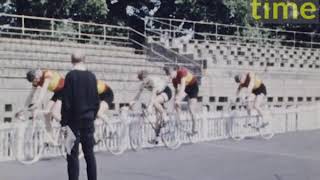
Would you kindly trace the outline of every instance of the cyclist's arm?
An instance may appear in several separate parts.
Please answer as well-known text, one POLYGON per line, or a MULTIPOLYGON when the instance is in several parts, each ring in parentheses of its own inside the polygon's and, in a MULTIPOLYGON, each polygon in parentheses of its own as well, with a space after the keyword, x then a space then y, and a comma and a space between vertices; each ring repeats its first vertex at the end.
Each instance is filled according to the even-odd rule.
POLYGON ((181 81, 180 85, 178 89, 178 92, 176 96, 176 100, 180 100, 180 98, 181 98, 185 90, 186 86, 186 78, 182 78, 181 81), (179 99, 177 99, 178 97, 179 99))
POLYGON ((25 102, 25 107, 27 107, 31 105, 29 104, 33 104, 34 97, 37 90, 37 87, 32 87, 32 89, 27 97, 26 101, 25 102))
POLYGON ((151 97, 148 104, 148 108, 152 108, 150 107, 152 106, 155 99, 157 95, 155 88, 153 88, 151 97))
POLYGON ((144 89, 144 83, 142 83, 137 94, 136 95, 134 99, 134 101, 138 101, 139 100, 142 93, 144 89))
POLYGON ((250 77, 250 81, 247 89, 249 94, 250 93, 251 93, 254 87, 255 77, 254 73, 250 73, 249 75, 250 77))
POLYGON ((42 86, 38 97, 35 103, 35 105, 38 105, 36 106, 40 105, 46 94, 48 90, 47 91, 50 82, 51 80, 50 78, 46 78, 44 81, 44 82, 43 86, 42 86))

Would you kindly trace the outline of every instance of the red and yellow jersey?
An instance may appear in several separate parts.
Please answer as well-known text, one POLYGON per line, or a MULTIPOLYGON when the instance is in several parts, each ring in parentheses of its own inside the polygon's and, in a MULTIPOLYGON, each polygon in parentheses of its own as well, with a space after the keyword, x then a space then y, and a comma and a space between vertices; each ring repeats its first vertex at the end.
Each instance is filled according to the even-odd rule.
MULTIPOLYGON (((48 86, 48 90, 52 92, 57 92, 63 89, 64 85, 64 80, 63 76, 58 73, 58 72, 50 70, 44 70, 43 73, 42 78, 41 76, 39 83, 35 86, 39 86, 42 87, 44 83, 45 79, 50 79, 49 85, 48 86)), ((104 82, 100 80, 97 80, 97 90, 99 95, 107 91, 110 87, 104 82)))
POLYGON ((192 85, 197 82, 196 77, 187 69, 182 67, 177 70, 177 74, 176 78, 173 79, 172 82, 175 88, 177 88, 178 84, 181 84, 181 80, 182 78, 186 78, 186 86, 191 85, 192 85))
POLYGON ((98 93, 99 95, 107 91, 110 87, 104 82, 100 80, 97 80, 97 87, 98 93))
MULTIPOLYGON (((254 74, 254 86, 252 90, 258 89, 260 87, 262 83, 262 81, 258 76, 254 74)), ((245 88, 243 87, 247 88, 248 87, 251 80, 251 78, 250 73, 247 73, 246 77, 245 82, 239 85, 239 88, 245 88)))
POLYGON ((63 76, 58 73, 59 72, 48 70, 44 70, 39 82, 36 86, 38 86, 42 87, 44 83, 45 79, 49 79, 50 81, 48 86, 48 90, 52 92, 57 92, 63 89, 64 85, 64 80, 63 76))

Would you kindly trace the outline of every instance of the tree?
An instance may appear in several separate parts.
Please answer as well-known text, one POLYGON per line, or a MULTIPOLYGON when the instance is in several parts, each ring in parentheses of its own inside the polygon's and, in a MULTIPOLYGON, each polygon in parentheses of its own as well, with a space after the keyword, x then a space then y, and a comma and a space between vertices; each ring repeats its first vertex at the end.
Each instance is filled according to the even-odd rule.
POLYGON ((76 20, 86 21, 99 22, 103 23, 106 19, 107 11, 107 6, 105 0, 54 0, 56 1, 48 0, 38 0, 26 1, 28 0, 23 1, 13 0, 14 3, 17 10, 17 14, 46 17, 57 18, 70 18, 76 20))

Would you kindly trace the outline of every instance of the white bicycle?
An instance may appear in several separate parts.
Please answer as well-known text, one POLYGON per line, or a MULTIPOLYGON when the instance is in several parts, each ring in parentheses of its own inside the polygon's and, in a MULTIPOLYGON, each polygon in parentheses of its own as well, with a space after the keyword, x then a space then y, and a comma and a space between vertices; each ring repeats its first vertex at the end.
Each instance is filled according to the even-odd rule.
MULTIPOLYGON (((53 138, 56 143, 49 143, 47 140, 50 135, 45 128, 43 113, 34 113, 37 115, 35 116, 32 115, 35 114, 28 110, 22 110, 17 113, 16 117, 18 121, 15 130, 15 137, 12 145, 14 148, 15 155, 17 160, 23 164, 32 164, 40 160, 44 156, 44 152, 47 151, 53 152, 58 155, 62 155, 65 159, 67 153, 65 145, 66 143, 66 132, 62 130, 61 126, 53 128, 53 138)), ((80 145, 79 150, 79 158, 83 157, 83 153, 80 145)))
POLYGON ((239 141, 247 137, 259 135, 264 139, 271 139, 274 135, 272 124, 273 114, 266 109, 264 109, 264 111, 268 111, 267 113, 267 117, 262 117, 258 114, 249 116, 246 112, 250 101, 245 100, 241 100, 238 104, 240 108, 240 111, 235 109, 235 103, 230 103, 229 108, 229 116, 230 120, 228 124, 229 124, 229 134, 231 138, 237 141, 239 141))
POLYGON ((96 135, 97 140, 96 142, 97 144, 102 143, 105 148, 113 154, 115 155, 119 155, 123 153, 126 149, 126 125, 122 119, 117 120, 119 121, 103 121, 102 119, 102 123, 97 124, 97 129, 95 130, 100 132, 98 133, 97 131, 97 137, 96 135))
POLYGON ((131 148, 135 151, 137 151, 141 149, 143 145, 146 132, 150 132, 147 130, 151 128, 155 132, 152 134, 156 134, 156 131, 159 131, 159 135, 161 142, 154 143, 149 140, 148 143, 153 145, 162 144, 166 147, 170 149, 175 149, 179 148, 181 144, 179 136, 177 129, 177 120, 170 118, 167 120, 161 120, 158 128, 155 123, 158 118, 161 118, 160 114, 155 112, 153 113, 149 113, 145 104, 141 103, 141 113, 129 113, 128 116, 131 120, 129 124, 129 140, 131 148))
POLYGON ((146 106, 142 103, 142 115, 141 119, 145 122, 147 122, 154 131, 155 134, 158 130, 159 132, 159 136, 162 142, 167 148, 172 149, 176 149, 180 147, 181 143, 177 129, 177 120, 172 118, 171 119, 169 115, 167 120, 161 119, 161 117, 160 113, 156 112, 153 114, 149 113, 146 106), (156 124, 155 125, 157 119, 160 119, 159 129, 157 129, 156 124), (154 121, 151 120, 153 119, 154 121))

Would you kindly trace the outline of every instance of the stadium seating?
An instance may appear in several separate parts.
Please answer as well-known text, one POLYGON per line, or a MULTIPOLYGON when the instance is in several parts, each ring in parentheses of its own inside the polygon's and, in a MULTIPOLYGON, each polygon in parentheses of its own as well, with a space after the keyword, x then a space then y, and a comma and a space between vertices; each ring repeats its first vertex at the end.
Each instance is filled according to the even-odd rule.
MULTIPOLYGON (((136 73, 142 69, 148 69, 152 74, 163 75, 161 68, 163 64, 155 62, 151 63, 147 61, 146 55, 142 54, 136 54, 133 48, 111 45, 101 45, 83 44, 38 40, 6 38, 0 38, 0 81, 2 85, 0 93, 8 95, 0 98, 3 105, 13 105, 14 111, 21 107, 31 86, 24 78, 27 71, 31 69, 42 68, 56 70, 62 74, 66 74, 71 69, 70 56, 72 52, 80 50, 86 54, 87 67, 96 74, 97 78, 105 81, 111 86, 115 94, 115 109, 119 108, 120 104, 127 104, 138 90, 139 83, 136 77, 136 73), (9 96, 12 97, 11 99, 5 98, 9 96)), ((6 112, 1 107, 0 112, 6 112)), ((13 116, 10 113, 6 116, 13 116)))

